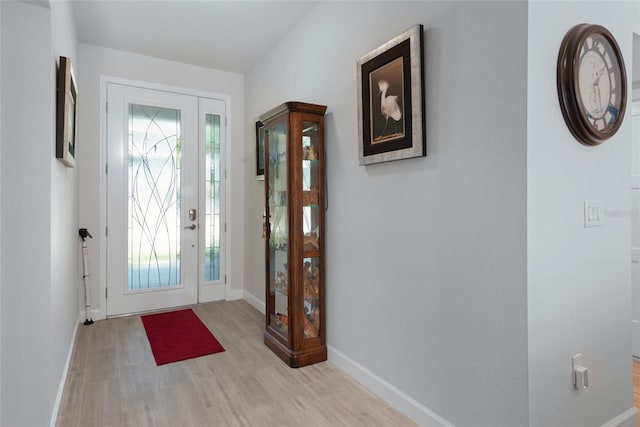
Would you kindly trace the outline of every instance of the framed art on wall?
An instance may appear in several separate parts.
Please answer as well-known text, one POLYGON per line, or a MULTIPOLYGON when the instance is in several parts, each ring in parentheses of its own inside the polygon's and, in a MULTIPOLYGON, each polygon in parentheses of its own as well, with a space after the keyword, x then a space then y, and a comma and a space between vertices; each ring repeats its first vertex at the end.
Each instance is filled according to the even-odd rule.
POLYGON ((59 65, 57 83, 57 109, 56 132, 56 157, 67 167, 75 167, 76 134, 77 92, 77 88, 70 58, 61 56, 59 60, 59 65))
POLYGON ((425 108, 424 91, 424 71, 423 26, 418 24, 360 58, 357 63, 358 93, 359 165, 365 165, 426 155, 426 133, 424 115, 425 108))
POLYGON ((256 138, 256 180, 264 180, 265 155, 264 132, 264 126, 262 122, 258 120, 255 124, 256 138))

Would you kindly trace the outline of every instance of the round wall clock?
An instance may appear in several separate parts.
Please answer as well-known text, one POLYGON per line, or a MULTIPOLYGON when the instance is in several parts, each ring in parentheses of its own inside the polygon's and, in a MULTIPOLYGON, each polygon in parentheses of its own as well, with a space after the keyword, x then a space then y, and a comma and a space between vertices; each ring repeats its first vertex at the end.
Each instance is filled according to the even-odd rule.
POLYGON ((620 127, 625 113, 627 89, 625 66, 619 46, 610 32, 600 25, 580 24, 570 29, 564 38, 559 52, 557 70, 557 83, 559 100, 564 119, 572 133, 581 143, 588 145, 598 145, 614 135, 620 127))

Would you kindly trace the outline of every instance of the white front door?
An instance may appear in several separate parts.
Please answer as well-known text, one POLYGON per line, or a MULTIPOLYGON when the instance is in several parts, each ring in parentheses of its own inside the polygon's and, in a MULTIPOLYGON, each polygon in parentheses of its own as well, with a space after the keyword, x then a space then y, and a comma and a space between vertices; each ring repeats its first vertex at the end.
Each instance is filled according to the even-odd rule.
POLYGON ((204 99, 194 96, 118 84, 108 83, 107 88, 108 111, 107 123, 107 316, 125 314, 193 304, 225 298, 224 270, 224 182, 221 174, 224 142, 224 101, 204 99))

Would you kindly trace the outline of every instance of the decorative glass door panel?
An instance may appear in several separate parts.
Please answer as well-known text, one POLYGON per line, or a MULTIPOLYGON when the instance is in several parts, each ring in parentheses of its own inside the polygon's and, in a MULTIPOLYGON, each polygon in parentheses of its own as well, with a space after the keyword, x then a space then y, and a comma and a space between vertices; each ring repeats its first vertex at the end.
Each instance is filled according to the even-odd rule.
POLYGON ((225 176, 224 167, 226 127, 224 123, 225 111, 225 102, 218 100, 200 98, 199 103, 200 143, 200 206, 201 218, 199 234, 200 245, 199 250, 199 302, 206 302, 224 299, 226 295, 225 254, 225 191, 224 180, 225 176))
POLYGON ((206 208, 205 213, 205 258, 204 281, 216 281, 220 280, 220 183, 220 116, 216 115, 206 114, 205 125, 205 201, 206 208))
POLYGON ((286 338, 288 337, 288 300, 290 275, 288 263, 288 211, 289 197, 287 188, 288 178, 287 161, 288 153, 287 149, 286 126, 284 122, 265 133, 268 147, 268 209, 270 228, 268 235, 269 241, 269 297, 273 299, 269 305, 270 309, 269 317, 271 326, 286 338))
POLYGON ((128 104, 128 111, 128 241, 128 291, 179 285, 180 281, 180 237, 181 233, 180 206, 181 130, 181 110, 133 104, 128 104))

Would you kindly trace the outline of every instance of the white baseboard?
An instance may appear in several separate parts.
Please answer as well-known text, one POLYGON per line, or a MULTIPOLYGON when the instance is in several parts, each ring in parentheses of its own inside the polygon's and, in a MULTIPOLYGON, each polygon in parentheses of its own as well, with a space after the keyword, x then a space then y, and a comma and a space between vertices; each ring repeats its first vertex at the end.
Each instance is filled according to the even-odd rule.
POLYGON ((243 299, 243 290, 233 290, 235 291, 228 292, 226 298, 227 301, 238 300, 243 299))
POLYGON ((62 398, 70 366, 77 337, 78 327, 81 322, 80 321, 81 317, 79 316, 72 333, 72 337, 67 357, 63 371, 60 381, 51 417, 50 423, 50 427, 55 427, 62 400, 62 398))
POLYGON ((366 368, 334 348, 328 345, 328 360, 334 365, 352 377, 406 416, 410 418, 419 425, 424 426, 431 426, 454 427, 454 425, 421 404, 411 397, 366 368))
POLYGON ((637 408, 633 407, 628 410, 606 423, 603 427, 638 427, 638 413, 637 408))
MULTIPOLYGON (((104 320, 104 317, 101 317, 101 313, 99 309, 91 309, 91 320, 104 320)), ((83 323, 86 319, 86 310, 80 310, 79 319, 79 323, 83 323)))
POLYGON ((257 298, 253 295, 246 291, 243 291, 243 299, 263 314, 265 314, 266 310, 266 306, 264 302, 257 298))

